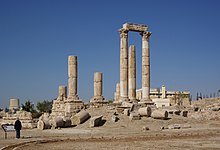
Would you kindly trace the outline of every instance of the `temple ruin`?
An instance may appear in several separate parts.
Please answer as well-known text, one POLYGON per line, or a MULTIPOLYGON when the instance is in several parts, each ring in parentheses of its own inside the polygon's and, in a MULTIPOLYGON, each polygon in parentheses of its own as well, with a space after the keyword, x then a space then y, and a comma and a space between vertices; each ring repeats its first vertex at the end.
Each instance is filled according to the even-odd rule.
POLYGON ((121 29, 119 29, 120 37, 120 91, 119 102, 128 101, 133 101, 135 100, 136 82, 136 69, 135 48, 134 46, 130 46, 131 52, 128 58, 128 32, 131 31, 135 32, 139 32, 142 37, 142 97, 141 102, 149 103, 153 103, 152 102, 150 98, 150 55, 149 38, 151 34, 152 33, 147 30, 149 28, 145 25, 139 24, 131 24, 125 23, 121 29))

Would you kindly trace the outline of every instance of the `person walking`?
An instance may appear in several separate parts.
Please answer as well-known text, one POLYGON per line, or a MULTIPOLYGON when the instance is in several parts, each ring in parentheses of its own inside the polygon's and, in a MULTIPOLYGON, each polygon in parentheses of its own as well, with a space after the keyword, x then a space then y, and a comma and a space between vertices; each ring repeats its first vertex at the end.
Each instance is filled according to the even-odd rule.
POLYGON ((20 137, 20 131, 22 127, 22 125, 18 117, 16 118, 18 119, 16 119, 14 127, 16 131, 16 138, 19 139, 20 137))

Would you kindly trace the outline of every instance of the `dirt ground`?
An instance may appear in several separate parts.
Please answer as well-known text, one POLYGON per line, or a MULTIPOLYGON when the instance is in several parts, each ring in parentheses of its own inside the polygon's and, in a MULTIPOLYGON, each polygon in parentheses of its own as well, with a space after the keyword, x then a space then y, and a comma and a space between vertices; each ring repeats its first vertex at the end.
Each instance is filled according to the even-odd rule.
POLYGON ((138 150, 147 150, 145 149, 154 150, 173 150, 220 150, 220 119, 206 120, 199 120, 191 118, 178 116, 176 115, 172 116, 167 120, 161 120, 148 117, 142 117, 141 120, 136 120, 130 121, 128 116, 122 114, 118 114, 119 121, 115 122, 111 122, 111 117, 114 112, 113 109, 106 107, 101 107, 97 108, 91 108, 87 110, 92 116, 101 115, 102 113, 104 122, 102 126, 91 128, 89 126, 89 121, 74 127, 69 128, 53 129, 42 130, 36 129, 22 129, 21 133, 22 139, 15 139, 15 132, 8 133, 8 138, 4 140, 4 133, 2 129, 0 131, 0 145, 1 149, 10 150, 8 149, 24 150, 43 149, 58 150, 62 149, 71 150, 77 149, 78 150, 87 150, 100 149, 104 150, 108 149, 129 150, 135 149, 138 150), (191 126, 191 128, 177 129, 167 129, 161 130, 161 127, 166 127, 173 124, 179 124, 183 125, 186 124, 191 126), (148 127, 150 130, 143 130, 143 127, 148 127))

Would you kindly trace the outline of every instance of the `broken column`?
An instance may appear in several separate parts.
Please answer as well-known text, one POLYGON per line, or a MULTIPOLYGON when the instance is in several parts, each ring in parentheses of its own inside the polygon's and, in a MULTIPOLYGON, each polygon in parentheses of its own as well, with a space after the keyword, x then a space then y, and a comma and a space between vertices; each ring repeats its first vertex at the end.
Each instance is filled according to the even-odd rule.
POLYGON ((117 83, 116 86, 116 92, 114 94, 114 103, 118 103, 119 102, 120 94, 120 83, 117 83))
POLYGON ((104 98, 102 95, 102 73, 100 72, 95 72, 94 75, 94 97, 89 101, 92 103, 99 102, 103 102, 104 98))
POLYGON ((66 86, 59 86, 59 91, 57 92, 59 92, 57 100, 65 101, 64 100, 66 99, 67 95, 67 90, 66 86))
POLYGON ((81 99, 80 100, 77 94, 77 56, 69 56, 68 59, 68 97, 66 101, 65 102, 65 116, 71 116, 71 115, 84 107, 84 105, 81 99))
POLYGON ((150 57, 149 42, 149 38, 151 34, 150 32, 146 31, 141 33, 142 37, 142 100, 140 101, 151 101, 150 98, 150 57))
POLYGON ((77 95, 77 56, 69 56, 68 59, 68 100, 77 100, 79 99, 77 95))
POLYGON ((165 110, 155 110, 151 113, 151 117, 155 119, 167 119, 168 117, 168 112, 165 110))
POLYGON ((128 87, 128 92, 129 100, 133 102, 134 101, 136 101, 136 52, 134 44, 133 46, 132 44, 129 48, 129 60, 128 65, 129 63, 128 74, 128 82, 129 80, 128 84, 129 82, 128 87))
POLYGON ((120 101, 124 101, 128 100, 128 30, 126 30, 122 28, 122 29, 119 30, 120 34, 120 101))

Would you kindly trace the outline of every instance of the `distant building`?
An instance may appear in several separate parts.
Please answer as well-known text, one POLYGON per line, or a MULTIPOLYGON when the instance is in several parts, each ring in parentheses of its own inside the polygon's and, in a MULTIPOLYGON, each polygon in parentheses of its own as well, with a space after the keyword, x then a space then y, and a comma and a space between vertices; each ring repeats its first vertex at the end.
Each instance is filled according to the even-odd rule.
MULTIPOLYGON (((182 91, 167 91, 165 86, 162 86, 160 90, 160 88, 154 89, 150 89, 150 97, 155 104, 157 105, 158 102, 159 107, 170 105, 171 106, 176 104, 178 105, 182 105, 186 106, 190 105, 191 100, 190 99, 190 92, 182 91)), ((137 91, 136 89, 136 98, 137 100, 141 100, 142 96, 142 89, 138 89, 137 91)))

